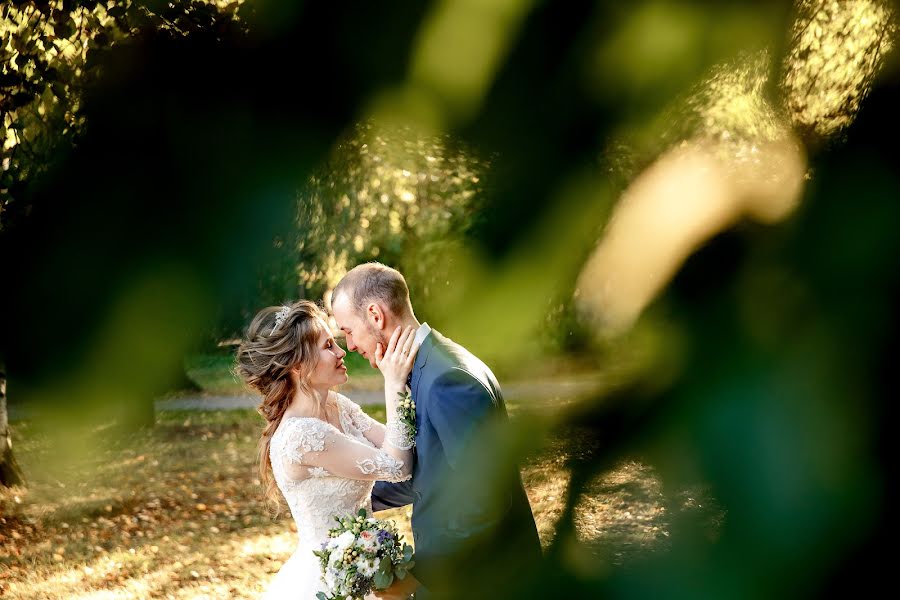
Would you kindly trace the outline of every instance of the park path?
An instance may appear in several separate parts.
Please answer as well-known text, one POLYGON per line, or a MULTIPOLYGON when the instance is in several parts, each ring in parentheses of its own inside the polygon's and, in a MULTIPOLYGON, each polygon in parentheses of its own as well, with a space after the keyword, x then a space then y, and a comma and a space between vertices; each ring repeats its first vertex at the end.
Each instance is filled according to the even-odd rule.
MULTIPOLYGON (((583 377, 534 381, 517 381, 501 385, 505 400, 512 402, 570 400, 590 394, 602 387, 603 381, 595 377, 583 377)), ((251 408, 256 408, 260 397, 251 395, 197 395, 156 400, 156 410, 229 410, 251 408)), ((385 402, 383 392, 379 390, 352 389, 340 392, 361 405, 373 405, 385 402)))
MULTIPOLYGON (((501 386, 506 402, 525 404, 533 407, 552 404, 557 405, 567 404, 603 390, 609 384, 604 377, 596 375, 577 375, 571 376, 529 381, 512 381, 501 386)), ((255 409, 259 403, 259 397, 250 394, 226 395, 218 395, 206 393, 164 398, 155 401, 155 409, 159 411, 180 410, 220 410, 255 409)), ((384 402, 383 392, 377 389, 348 389, 340 391, 352 400, 361 405, 376 405, 384 402)), ((35 417, 38 411, 28 407, 11 404, 8 408, 8 417, 12 422, 35 417)))

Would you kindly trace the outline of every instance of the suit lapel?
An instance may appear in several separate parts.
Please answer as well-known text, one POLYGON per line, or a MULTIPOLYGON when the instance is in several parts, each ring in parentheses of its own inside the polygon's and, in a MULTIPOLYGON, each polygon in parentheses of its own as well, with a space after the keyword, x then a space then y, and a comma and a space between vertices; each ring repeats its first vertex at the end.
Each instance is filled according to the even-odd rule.
POLYGON ((433 329, 422 343, 420 347, 413 366, 410 388, 412 397, 417 406, 416 415, 416 422, 417 432, 421 430, 421 411, 419 408, 420 404, 418 396, 418 389, 422 378, 423 370, 434 347, 435 343, 435 333, 433 329))

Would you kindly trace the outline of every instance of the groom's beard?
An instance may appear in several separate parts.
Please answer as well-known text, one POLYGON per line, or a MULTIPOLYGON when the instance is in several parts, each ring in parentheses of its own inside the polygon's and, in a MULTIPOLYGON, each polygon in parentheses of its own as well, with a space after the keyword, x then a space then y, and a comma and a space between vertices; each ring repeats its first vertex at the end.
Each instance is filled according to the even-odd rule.
MULTIPOLYGON (((374 326, 367 322, 367 326, 371 335, 375 339, 376 343, 380 343, 382 348, 382 352, 386 352, 387 346, 390 338, 386 337, 385 332, 377 330, 374 326)), ((376 348, 373 348, 373 360, 374 358, 374 354, 377 349, 377 345, 376 348)))

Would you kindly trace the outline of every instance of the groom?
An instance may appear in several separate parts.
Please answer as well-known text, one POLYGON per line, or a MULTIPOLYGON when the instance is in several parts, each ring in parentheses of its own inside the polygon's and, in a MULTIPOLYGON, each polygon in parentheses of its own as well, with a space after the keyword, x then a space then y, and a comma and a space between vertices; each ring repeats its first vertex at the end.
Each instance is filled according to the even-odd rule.
POLYGON ((416 591, 416 599, 465 595, 470 598, 487 597, 497 590, 482 589, 493 581, 518 581, 540 562, 541 552, 536 527, 518 469, 499 458, 501 449, 491 438, 505 431, 506 410, 498 382, 488 367, 468 351, 416 319, 410 302, 407 284, 401 273, 380 263, 365 263, 354 268, 340 281, 332 296, 333 315, 346 337, 347 348, 367 358, 374 368, 379 343, 382 351, 397 325, 417 327, 416 342, 421 344, 408 382, 416 408, 416 458, 412 481, 398 484, 378 482, 373 492, 374 510, 413 504, 412 522, 416 564, 413 573, 422 586, 417 591, 405 581, 397 582, 381 597, 398 599, 416 591))

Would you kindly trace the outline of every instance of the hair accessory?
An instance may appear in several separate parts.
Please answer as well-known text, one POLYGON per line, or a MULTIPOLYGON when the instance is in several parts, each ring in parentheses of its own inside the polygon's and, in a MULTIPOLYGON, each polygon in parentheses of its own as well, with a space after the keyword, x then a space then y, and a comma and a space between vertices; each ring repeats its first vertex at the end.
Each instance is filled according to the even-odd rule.
POLYGON ((271 333, 274 334, 286 319, 291 309, 289 306, 284 306, 277 312, 276 317, 275 324, 271 333))

